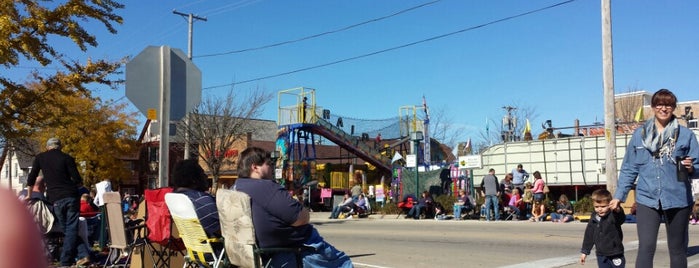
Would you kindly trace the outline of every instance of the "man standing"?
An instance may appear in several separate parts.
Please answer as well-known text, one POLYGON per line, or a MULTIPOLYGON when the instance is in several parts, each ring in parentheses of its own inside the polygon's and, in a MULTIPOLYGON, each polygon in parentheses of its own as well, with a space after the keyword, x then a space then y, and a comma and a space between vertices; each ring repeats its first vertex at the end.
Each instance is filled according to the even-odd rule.
POLYGON ((61 151, 61 141, 57 138, 50 138, 47 142, 47 151, 38 154, 34 160, 32 167, 27 180, 27 190, 31 191, 36 181, 40 171, 43 173, 44 181, 46 185, 46 193, 48 201, 53 204, 54 213, 57 220, 63 228, 64 235, 60 263, 63 266, 69 266, 73 264, 76 256, 76 248, 78 251, 77 256, 79 259, 76 264, 83 265, 90 263, 89 254, 85 247, 78 247, 78 222, 80 203, 78 189, 82 184, 82 179, 78 171, 74 158, 67 154, 61 151))
POLYGON ((481 184, 482 192, 485 198, 485 217, 487 221, 491 221, 490 214, 490 209, 492 208, 494 212, 494 220, 499 220, 499 209, 498 198, 500 194, 499 185, 497 177, 494 175, 495 173, 494 169, 491 168, 488 175, 484 176, 481 184))
MULTIPOLYGON (((241 152, 238 164, 238 177, 233 188, 250 196, 253 223, 258 244, 261 248, 274 247, 296 247, 304 245, 313 247, 317 250, 307 250, 302 252, 304 267, 354 267, 348 255, 336 249, 322 238, 314 227, 309 223, 310 219, 309 211, 289 194, 287 190, 273 180, 273 170, 271 166, 272 161, 269 154, 261 148, 251 147, 241 152)), ((265 256, 271 259, 270 267, 295 267, 295 258, 293 253, 278 253, 271 256, 265 256)))
POLYGON ((518 164, 516 168, 512 170, 512 177, 513 175, 512 181, 514 188, 518 188, 520 193, 523 193, 524 187, 525 182, 529 179, 529 174, 523 169, 523 165, 522 164, 518 164))

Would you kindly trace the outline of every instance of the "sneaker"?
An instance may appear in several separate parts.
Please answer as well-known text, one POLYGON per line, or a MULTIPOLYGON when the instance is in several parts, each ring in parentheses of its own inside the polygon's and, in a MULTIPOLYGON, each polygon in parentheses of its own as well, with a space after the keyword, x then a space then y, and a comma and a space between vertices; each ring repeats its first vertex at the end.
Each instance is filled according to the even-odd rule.
POLYGON ((76 262, 75 266, 79 267, 89 265, 90 263, 90 259, 89 257, 85 257, 80 259, 76 262))
POLYGON ((695 225, 697 224, 697 221, 695 219, 691 219, 693 220, 690 220, 690 224, 695 225))
POLYGON ((347 217, 345 218, 347 219, 351 219, 354 217, 351 215, 347 217))

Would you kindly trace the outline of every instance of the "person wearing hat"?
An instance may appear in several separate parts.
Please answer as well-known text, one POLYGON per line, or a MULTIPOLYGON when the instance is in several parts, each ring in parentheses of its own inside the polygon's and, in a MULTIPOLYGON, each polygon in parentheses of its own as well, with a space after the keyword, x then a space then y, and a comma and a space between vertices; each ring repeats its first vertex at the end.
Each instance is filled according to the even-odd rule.
POLYGON ((69 266, 73 264, 84 265, 90 263, 89 252, 85 247, 78 247, 78 228, 80 208, 79 194, 78 189, 82 184, 82 179, 77 169, 75 159, 69 155, 61 151, 61 141, 57 138, 50 138, 47 142, 47 151, 41 153, 36 156, 33 162, 32 167, 27 179, 27 191, 31 191, 37 180, 38 174, 42 171, 46 188, 47 200, 53 204, 54 213, 57 220, 63 228, 64 235, 60 260, 60 266, 69 266), (80 259, 75 263, 76 257, 80 259))

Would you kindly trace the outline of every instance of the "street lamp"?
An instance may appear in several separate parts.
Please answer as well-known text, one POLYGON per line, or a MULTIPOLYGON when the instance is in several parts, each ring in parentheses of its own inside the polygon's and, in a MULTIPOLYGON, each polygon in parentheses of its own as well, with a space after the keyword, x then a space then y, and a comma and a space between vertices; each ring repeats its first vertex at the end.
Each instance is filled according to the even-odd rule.
POLYGON ((415 145, 414 149, 415 148, 414 152, 416 161, 415 167, 416 181, 416 197, 418 198, 420 197, 419 186, 419 173, 418 175, 419 159, 418 153, 419 149, 419 144, 424 138, 422 131, 416 131, 411 133, 411 139, 414 143, 415 145))
POLYGON ((269 155, 270 158, 275 167, 276 167, 276 164, 277 160, 280 156, 280 152, 276 150, 272 151, 271 151, 269 155))
POLYGON ((281 156, 281 155, 280 151, 276 150, 274 150, 270 152, 269 156, 273 164, 274 173, 273 177, 276 181, 277 180, 281 179, 280 172, 277 172, 277 166, 278 168, 277 161, 281 156))

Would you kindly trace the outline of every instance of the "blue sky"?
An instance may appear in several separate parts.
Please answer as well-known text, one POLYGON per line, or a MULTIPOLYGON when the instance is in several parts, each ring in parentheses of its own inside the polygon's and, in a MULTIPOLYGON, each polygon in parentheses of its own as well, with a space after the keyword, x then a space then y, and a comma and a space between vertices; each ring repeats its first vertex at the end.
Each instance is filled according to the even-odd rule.
MULTIPOLYGON (((442 110, 455 126, 463 127, 462 138, 478 140, 485 127, 486 118, 499 123, 504 113, 503 106, 509 105, 535 110, 531 125, 537 134, 544 120, 551 119, 555 127, 572 126, 576 118, 584 125, 604 120, 603 99, 600 1, 578 0, 534 13, 490 24, 495 21, 554 5, 565 1, 466 1, 448 0, 334 1, 320 0, 298 1, 177 1, 160 1, 134 0, 125 2, 126 8, 116 12, 125 18, 113 36, 95 22, 89 22, 101 45, 84 53, 66 40, 53 40, 54 44, 71 58, 83 61, 88 57, 117 60, 125 56, 135 56, 148 45, 165 45, 187 51, 187 20, 172 13, 173 9, 208 18, 194 23, 194 63, 201 69, 204 88, 245 81, 343 60, 409 44, 452 33, 448 36, 324 67, 236 85, 233 89, 244 92, 257 87, 272 92, 298 87, 315 88, 318 105, 328 108, 335 114, 353 118, 382 119, 397 116, 400 106, 421 105, 423 94, 432 110, 442 110), (342 31, 275 47, 212 57, 201 56, 263 46, 332 31, 422 5, 414 10, 342 31)), ((636 90, 654 91, 660 88, 669 88, 683 101, 699 99, 699 42, 699 6, 693 1, 626 1, 612 2, 615 87, 616 94, 636 90)), ((119 90, 94 89, 100 96, 127 102, 123 85, 119 90)), ((12 77, 23 78, 37 63, 23 63, 21 67, 7 70, 12 77)), ((225 95, 232 88, 226 86, 203 90, 202 98, 225 95)), ((262 118, 276 120, 277 95, 266 107, 262 118)), ((500 126, 490 125, 492 131, 500 126)))

